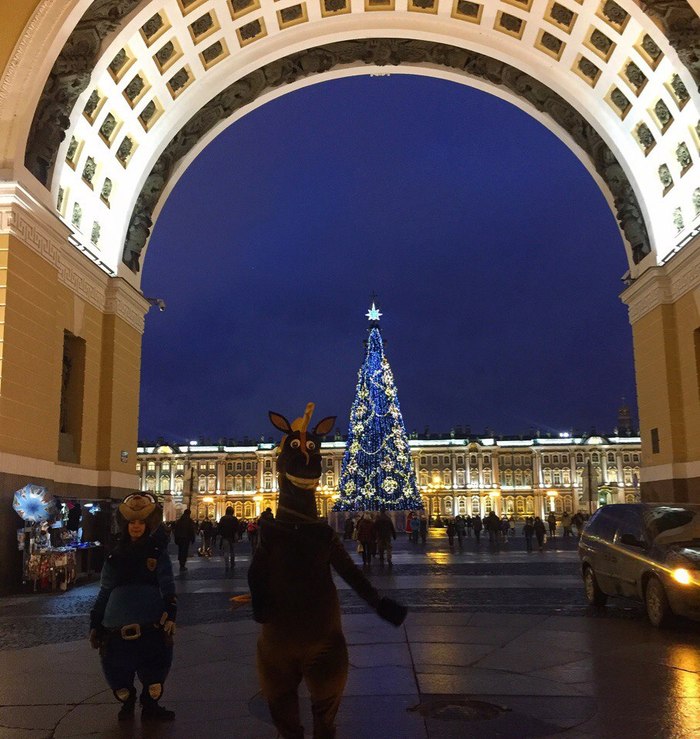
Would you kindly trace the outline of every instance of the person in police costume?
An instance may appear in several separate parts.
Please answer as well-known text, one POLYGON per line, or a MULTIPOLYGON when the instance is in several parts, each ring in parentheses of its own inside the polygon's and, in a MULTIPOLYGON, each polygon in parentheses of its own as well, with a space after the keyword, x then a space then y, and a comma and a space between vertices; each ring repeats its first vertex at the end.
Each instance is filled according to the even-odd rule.
POLYGON ((118 509, 124 520, 121 540, 105 561, 101 576, 100 590, 90 615, 90 643, 93 648, 99 649, 102 668, 107 682, 120 703, 119 720, 128 720, 134 717, 137 694, 133 679, 137 674, 142 686, 140 697, 142 720, 169 721, 176 715, 159 704, 172 660, 177 604, 173 574, 170 559, 167 553, 168 531, 161 525, 162 511, 153 497, 146 493, 136 493, 126 497, 118 509))

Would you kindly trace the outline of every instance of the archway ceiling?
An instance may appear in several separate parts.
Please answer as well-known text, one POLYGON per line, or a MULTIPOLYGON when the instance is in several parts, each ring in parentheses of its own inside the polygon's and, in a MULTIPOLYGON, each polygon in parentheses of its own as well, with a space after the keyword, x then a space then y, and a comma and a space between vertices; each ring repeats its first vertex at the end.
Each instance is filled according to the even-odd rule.
POLYGON ((700 18, 685 0, 656 0, 641 7, 626 0, 258 0, 100 0, 92 4, 74 30, 54 66, 36 112, 26 151, 25 165, 51 192, 60 215, 71 225, 82 248, 110 272, 135 282, 159 200, 194 149, 272 89, 333 70, 400 65, 440 76, 446 71, 518 98, 587 157, 586 165, 604 182, 625 237, 631 267, 658 263, 683 245, 697 231, 700 206, 700 116, 700 18))

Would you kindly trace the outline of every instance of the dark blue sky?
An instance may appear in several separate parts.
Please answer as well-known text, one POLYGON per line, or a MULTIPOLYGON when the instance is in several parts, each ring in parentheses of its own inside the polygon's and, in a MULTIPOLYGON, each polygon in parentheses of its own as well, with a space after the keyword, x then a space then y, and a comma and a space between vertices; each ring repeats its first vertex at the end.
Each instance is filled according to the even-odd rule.
POLYGON ((626 308, 618 299, 627 262, 614 218, 596 184, 575 156, 548 130, 516 108, 490 95, 445 81, 396 75, 347 79, 315 85, 268 103, 229 127, 194 162, 171 194, 156 224, 143 269, 143 293, 166 299, 167 312, 149 312, 144 339, 140 439, 180 440, 276 434, 267 420, 268 408, 294 419, 311 399, 317 403, 316 419, 337 413, 339 428, 345 433, 366 333, 366 313, 372 292, 379 296, 387 355, 394 373, 407 429, 447 433, 455 424, 502 434, 571 430, 612 431, 622 395, 636 413, 631 337, 626 308))

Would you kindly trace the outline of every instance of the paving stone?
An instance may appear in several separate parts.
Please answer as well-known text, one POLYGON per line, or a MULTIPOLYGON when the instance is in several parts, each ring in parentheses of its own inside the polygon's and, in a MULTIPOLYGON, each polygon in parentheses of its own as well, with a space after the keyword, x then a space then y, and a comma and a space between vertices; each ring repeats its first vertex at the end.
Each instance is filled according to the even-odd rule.
MULTIPOLYGON (((383 736, 393 739, 443 739, 461 737, 525 739, 562 733, 570 739, 685 738, 700 736, 700 661, 697 656, 699 625, 684 621, 667 632, 651 629, 641 607, 613 599, 601 611, 585 605, 575 552, 570 543, 532 558, 512 545, 495 550, 467 545, 466 552, 450 554, 438 538, 423 551, 398 542, 393 570, 372 567, 369 578, 386 594, 411 606, 405 625, 398 629, 382 621, 364 602, 344 586, 339 594, 351 664, 347 688, 338 716, 338 739, 383 736), (497 705, 489 719, 471 710, 465 700, 497 705), (425 715, 415 708, 432 705, 425 715)), ((217 561, 194 561, 185 576, 178 579, 180 614, 173 668, 166 684, 164 704, 178 713, 173 724, 142 727, 138 717, 127 727, 116 721, 117 704, 104 682, 97 655, 86 642, 88 613, 99 588, 95 582, 61 594, 0 598, 0 739, 31 737, 127 737, 272 739, 277 736, 259 689, 254 659, 260 626, 252 621, 250 606, 231 610, 228 596, 245 590, 246 562, 239 555, 236 577, 225 579, 217 561)), ((311 726, 308 690, 300 688, 302 719, 308 730, 311 726)))

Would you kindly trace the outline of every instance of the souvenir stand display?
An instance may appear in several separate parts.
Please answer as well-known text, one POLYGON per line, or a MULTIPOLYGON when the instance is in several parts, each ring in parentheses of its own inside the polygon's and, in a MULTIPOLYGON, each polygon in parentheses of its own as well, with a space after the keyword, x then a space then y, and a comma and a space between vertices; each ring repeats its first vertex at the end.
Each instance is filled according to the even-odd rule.
POLYGON ((75 550, 77 577, 94 575, 100 571, 104 557, 104 550, 102 542, 108 542, 110 538, 110 523, 113 505, 111 501, 60 500, 58 504, 59 521, 54 525, 60 526, 57 536, 75 550))
POLYGON ((13 507, 25 524, 18 532, 18 545, 23 553, 23 579, 25 583, 32 582, 34 591, 52 589, 66 590, 75 577, 76 571, 75 550, 69 546, 67 542, 59 546, 52 546, 51 529, 54 524, 57 511, 55 500, 43 486, 29 484, 14 493, 13 507))

